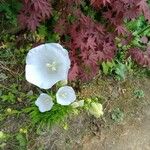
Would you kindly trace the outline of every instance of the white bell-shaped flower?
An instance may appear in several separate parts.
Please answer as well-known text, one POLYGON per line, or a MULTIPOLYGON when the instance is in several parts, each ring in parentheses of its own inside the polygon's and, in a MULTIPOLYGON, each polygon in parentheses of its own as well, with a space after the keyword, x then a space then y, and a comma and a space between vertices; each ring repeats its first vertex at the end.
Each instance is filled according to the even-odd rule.
POLYGON ((43 93, 41 94, 40 95, 35 102, 35 105, 38 106, 40 112, 45 112, 51 110, 54 104, 51 97, 47 94, 43 93))
POLYGON ((70 61, 69 56, 67 50, 63 48, 60 44, 54 43, 46 43, 48 44, 43 44, 30 50, 26 58, 26 63, 25 74, 27 81, 39 87, 44 89, 48 89, 52 87, 53 85, 59 81, 63 80, 67 80, 68 73, 70 66, 70 61))
POLYGON ((68 86, 64 86, 60 88, 59 89, 56 94, 57 103, 61 104, 62 105, 68 105, 75 101, 76 100, 76 96, 75 92, 72 87, 68 86))

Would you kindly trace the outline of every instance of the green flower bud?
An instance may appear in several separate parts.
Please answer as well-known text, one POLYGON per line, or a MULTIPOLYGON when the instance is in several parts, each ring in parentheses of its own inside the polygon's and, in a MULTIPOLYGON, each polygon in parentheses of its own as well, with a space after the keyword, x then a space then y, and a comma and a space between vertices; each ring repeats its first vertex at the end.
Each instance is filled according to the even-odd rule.
POLYGON ((70 105, 74 108, 81 107, 85 106, 84 105, 84 100, 80 100, 80 101, 75 102, 70 105))
POLYGON ((89 113, 93 115, 97 118, 98 118, 103 115, 104 111, 103 113, 103 108, 101 104, 96 102, 92 102, 90 108, 89 109, 89 113))

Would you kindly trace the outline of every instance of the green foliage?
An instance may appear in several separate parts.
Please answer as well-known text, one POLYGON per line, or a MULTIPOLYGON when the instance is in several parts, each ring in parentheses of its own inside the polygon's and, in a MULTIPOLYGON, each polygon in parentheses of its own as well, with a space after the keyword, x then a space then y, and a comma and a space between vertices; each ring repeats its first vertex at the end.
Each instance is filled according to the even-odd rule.
POLYGON ((102 66, 102 70, 105 75, 112 75, 118 80, 125 80, 128 74, 133 73, 134 64, 129 56, 127 59, 127 57, 128 49, 132 46, 128 45, 123 45, 121 39, 117 37, 115 40, 116 40, 116 45, 118 49, 118 52, 115 58, 113 59, 115 60, 107 61, 103 62, 101 66, 102 66))
POLYGON ((143 30, 143 29, 147 24, 145 20, 144 16, 141 16, 135 20, 130 21, 126 22, 126 26, 129 30, 134 31, 134 33, 141 31, 139 30, 143 30))
POLYGON ((115 122, 119 123, 119 122, 123 121, 124 116, 124 112, 122 111, 118 108, 117 108, 113 110, 111 114, 111 119, 115 122))
POLYGON ((142 48, 146 47, 145 46, 145 44, 144 46, 141 40, 142 37, 144 36, 148 38, 150 37, 150 27, 149 23, 145 20, 144 16, 141 16, 135 20, 130 21, 126 23, 127 28, 131 31, 134 37, 135 38, 131 41, 131 45, 142 48))
MULTIPOLYGON (((4 90, 2 91, 2 93, 1 93, 1 98, 0 99, 5 102, 6 101, 6 102, 14 103, 16 101, 16 96, 15 96, 18 91, 17 89, 17 85, 16 84, 12 84, 9 88, 7 92, 3 92, 4 90)), ((6 90, 6 89, 5 90, 6 90)))
POLYGON ((116 60, 116 61, 109 62, 107 61, 108 62, 103 62, 102 65, 102 70, 105 75, 114 75, 117 80, 124 80, 126 79, 127 71, 132 71, 131 66, 131 64, 126 62, 126 64, 120 62, 116 60))
POLYGON ((24 133, 18 132, 20 133, 10 134, 6 133, 2 131, 0 131, 0 149, 5 150, 5 149, 9 149, 11 147, 12 149, 19 150, 27 150, 27 135, 24 133))
POLYGON ((125 64, 118 62, 115 67, 114 72, 115 70, 116 78, 119 80, 125 80, 126 76, 126 73, 127 69, 125 64))
POLYGON ((145 95, 143 90, 135 90, 134 92, 134 96, 137 98, 143 98, 145 95))
POLYGON ((48 37, 48 42, 58 42, 60 39, 59 34, 55 33, 51 33, 48 37))
POLYGON ((32 120, 32 124, 33 126, 31 127, 38 126, 39 128, 42 127, 50 127, 57 123, 63 123, 61 122, 65 121, 66 117, 72 113, 73 112, 73 108, 70 106, 62 106, 58 104, 55 104, 51 110, 47 112, 41 113, 36 106, 25 108, 23 111, 26 113, 28 113, 32 120))
POLYGON ((5 24, 9 25, 10 24, 14 26, 17 26, 17 15, 22 5, 21 4, 18 0, 12 0, 8 2, 3 1, 5 2, 0 2, 0 13, 4 14, 0 20, 0 23, 2 27, 5 27, 5 24))
POLYGON ((72 23, 76 20, 75 16, 69 14, 67 18, 67 20, 71 23, 72 23))
POLYGON ((4 149, 6 145, 7 140, 10 138, 10 135, 7 134, 2 131, 0 131, 0 149, 4 149))
POLYGON ((18 148, 19 146, 19 150, 26 150, 27 148, 27 140, 25 134, 22 133, 18 133, 16 136, 16 140, 17 140, 19 144, 18 148))
POLYGON ((113 61, 109 62, 111 61, 106 61, 108 62, 103 62, 102 65, 102 70, 105 75, 113 74, 112 73, 113 71, 115 66, 115 62, 113 61))
POLYGON ((45 25, 40 25, 38 28, 36 33, 35 34, 35 35, 37 39, 37 41, 52 42, 57 42, 61 39, 60 38, 58 33, 55 33, 51 31, 49 31, 47 26, 45 25))
POLYGON ((85 14, 89 16, 93 19, 97 19, 96 16, 97 16, 97 12, 90 6, 87 5, 83 3, 82 8, 85 14))
POLYGON ((4 95, 1 96, 2 101, 6 101, 12 103, 14 103, 16 100, 16 98, 14 94, 10 92, 8 94, 4 95))
POLYGON ((0 132, 0 141, 5 141, 7 137, 5 133, 1 131, 0 132))
POLYGON ((47 28, 45 25, 40 25, 37 30, 38 30, 38 34, 43 37, 45 38, 47 35, 47 31, 48 33, 47 28))
POLYGON ((12 103, 12 104, 16 102, 16 101, 20 101, 27 96, 26 95, 24 92, 21 92, 21 87, 15 83, 11 85, 10 86, 9 88, 1 85, 0 83, 0 87, 2 87, 1 95, 0 100, 4 102, 12 103))

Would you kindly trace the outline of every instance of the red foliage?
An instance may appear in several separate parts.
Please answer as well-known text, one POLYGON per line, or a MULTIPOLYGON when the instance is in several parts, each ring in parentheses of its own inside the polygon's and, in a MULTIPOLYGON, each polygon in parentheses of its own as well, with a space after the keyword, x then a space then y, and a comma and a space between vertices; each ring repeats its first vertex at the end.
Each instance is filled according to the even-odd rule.
POLYGON ((106 5, 106 3, 110 3, 112 1, 110 0, 90 0, 91 4, 92 5, 96 8, 98 8, 102 5, 106 5))
MULTIPOLYGON (((89 16, 85 16, 81 10, 80 5, 84 2, 88 2, 84 0, 59 0, 54 2, 53 9, 59 11, 60 17, 55 26, 54 31, 59 33, 62 38, 62 42, 69 50, 69 54, 72 62, 72 66, 70 70, 69 77, 70 80, 80 79, 84 80, 88 80, 93 78, 97 74, 99 70, 99 63, 106 60, 113 59, 117 51, 115 45, 114 40, 116 36, 130 35, 128 30, 124 26, 124 19, 134 19, 143 13, 145 17, 150 23, 150 10, 146 0, 89 0, 92 7, 98 11, 102 13, 99 17, 106 21, 102 24, 94 20, 89 16), (73 23, 68 20, 68 15, 73 15, 76 19, 73 23), (70 37, 68 41, 64 41, 64 36, 68 36, 70 37)), ((24 5, 20 13, 19 18, 21 25, 30 29, 35 30, 39 23, 50 17, 52 10, 51 5, 53 4, 47 0, 24 0, 24 5)), ((134 48, 130 50, 131 57, 138 63, 142 65, 150 65, 149 57, 150 58, 149 52, 141 52, 138 48, 134 48)))
POLYGON ((18 18, 19 18, 19 23, 20 21, 21 26, 26 28, 27 27, 28 29, 35 30, 38 25, 39 27, 40 22, 44 21, 45 19, 49 18, 52 12, 51 4, 47 1, 49 0, 24 0, 23 3, 23 7, 18 18))
POLYGON ((150 21, 150 10, 148 5, 146 1, 147 0, 111 0, 111 3, 106 6, 108 6, 106 11, 104 13, 104 17, 108 20, 111 25, 112 27, 112 25, 116 28, 118 28, 119 25, 121 27, 123 24, 125 19, 133 19, 140 15, 140 14, 144 14, 146 18, 150 21))
POLYGON ((98 63, 103 61, 112 59, 115 55, 115 46, 113 43, 113 35, 105 31, 103 26, 95 22, 90 18, 80 14, 80 16, 78 20, 70 27, 70 35, 71 39, 70 46, 70 55, 72 62, 72 67, 70 71, 69 78, 70 79, 76 79, 76 78, 84 80, 88 80, 92 78, 97 74, 99 70, 99 66, 98 63))
POLYGON ((148 49, 144 52, 142 51, 138 48, 134 48, 130 49, 129 53, 131 56, 131 57, 135 62, 144 67, 150 67, 150 48, 146 48, 148 49))
POLYGON ((149 7, 147 3, 147 0, 141 0, 138 2, 139 10, 144 13, 145 18, 150 22, 150 11, 149 7))

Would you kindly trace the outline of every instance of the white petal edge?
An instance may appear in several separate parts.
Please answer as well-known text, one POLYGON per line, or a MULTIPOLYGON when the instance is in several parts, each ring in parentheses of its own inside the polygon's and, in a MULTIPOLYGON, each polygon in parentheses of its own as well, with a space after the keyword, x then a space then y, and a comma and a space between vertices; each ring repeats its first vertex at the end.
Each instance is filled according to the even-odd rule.
POLYGON ((63 105, 69 105, 75 101, 76 99, 76 95, 74 89, 70 86, 64 86, 60 88, 59 88, 56 94, 57 103, 63 105), (60 96, 64 94, 68 94, 67 95, 66 97, 60 96))
POLYGON ((54 104, 51 97, 47 94, 43 93, 42 92, 35 102, 35 104, 39 109, 40 112, 44 112, 49 111, 51 110, 54 104))
POLYGON ((68 72, 70 67, 70 61, 68 53, 69 52, 60 45, 61 44, 55 43, 47 43, 36 47, 30 50, 27 56, 26 61, 26 77, 27 81, 39 87, 44 89, 48 89, 52 87, 53 85, 62 80, 67 80, 68 76, 68 72), (61 61, 60 64, 62 64, 62 68, 61 66, 58 73, 61 75, 55 76, 57 78, 52 77, 52 76, 45 73, 40 73, 43 71, 43 72, 47 69, 44 69, 47 59, 50 60, 48 59, 52 58, 52 53, 53 53, 57 56, 58 54, 59 59, 56 60, 62 59, 64 62, 61 61))

